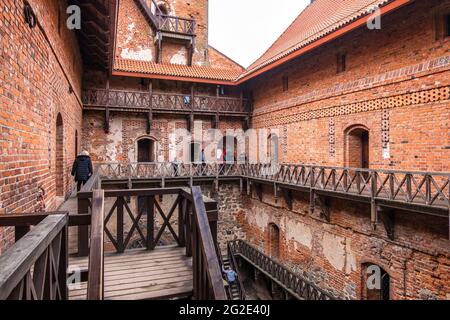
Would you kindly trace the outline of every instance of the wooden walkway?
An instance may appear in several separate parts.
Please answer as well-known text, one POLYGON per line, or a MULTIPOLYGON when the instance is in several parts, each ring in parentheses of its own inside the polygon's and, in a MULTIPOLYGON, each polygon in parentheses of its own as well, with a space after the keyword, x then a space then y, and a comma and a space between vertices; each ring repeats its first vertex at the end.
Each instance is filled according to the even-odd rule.
MULTIPOLYGON (((182 298, 186 298, 191 296, 193 291, 193 282, 192 259, 185 256, 185 248, 172 247, 159 247, 153 251, 149 251, 140 249, 134 250, 130 250, 123 254, 105 254, 105 273, 104 277, 105 293, 105 300, 140 300, 182 298)), ((86 299, 87 289, 87 283, 82 283, 79 289, 70 288, 70 300, 82 300, 86 299)), ((70 258, 70 265, 69 270, 76 268, 87 268, 88 264, 88 258, 70 258)))

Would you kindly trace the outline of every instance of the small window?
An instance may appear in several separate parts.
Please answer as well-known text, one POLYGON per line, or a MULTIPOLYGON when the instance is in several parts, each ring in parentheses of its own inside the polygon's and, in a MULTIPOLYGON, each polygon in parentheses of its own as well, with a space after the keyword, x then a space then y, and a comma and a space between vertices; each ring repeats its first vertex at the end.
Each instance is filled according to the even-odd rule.
POLYGON ((282 82, 283 92, 285 92, 289 90, 289 80, 288 76, 283 76, 282 78, 282 82))
POLYGON ((337 55, 337 73, 341 73, 345 71, 346 71, 346 54, 342 53, 341 53, 337 55))

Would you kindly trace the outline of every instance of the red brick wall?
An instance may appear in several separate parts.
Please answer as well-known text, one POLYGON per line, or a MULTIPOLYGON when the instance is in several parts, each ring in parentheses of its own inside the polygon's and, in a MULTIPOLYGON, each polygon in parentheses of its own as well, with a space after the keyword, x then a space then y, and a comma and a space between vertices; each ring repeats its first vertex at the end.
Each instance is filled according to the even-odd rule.
MULTIPOLYGON (((60 181, 66 196, 72 188, 72 180, 69 174, 70 167, 75 155, 75 131, 81 132, 81 105, 78 100, 81 89, 81 62, 74 34, 62 26, 58 34, 58 7, 64 13, 63 2, 38 0, 30 1, 41 25, 31 29, 24 23, 22 1, 13 1, 7 0, 0 3, 0 183, 0 214, 7 212, 32 212, 38 210, 56 210, 56 180, 60 181), (63 175, 56 176, 56 120, 59 112, 63 120, 63 152, 60 164, 63 175), (71 85, 75 93, 68 93, 71 85)), ((11 233, 0 229, 0 248, 4 247, 6 241, 11 240, 11 233)))
MULTIPOLYGON (((383 18, 381 31, 358 30, 311 53, 257 78, 251 82, 255 103, 255 112, 252 121, 254 127, 278 129, 280 133, 280 162, 343 166, 361 166, 361 143, 349 133, 353 127, 367 128, 369 132, 369 156, 371 168, 387 168, 423 171, 450 172, 450 73, 449 38, 437 40, 435 36, 433 12, 440 9, 430 1, 417 2, 383 18), (347 71, 336 74, 336 53, 344 51, 347 55, 347 71), (289 91, 283 92, 281 78, 287 74, 289 80, 289 91)), ((326 222, 316 213, 309 215, 309 194, 295 194, 294 211, 287 210, 283 198, 274 199, 272 187, 264 190, 263 203, 254 198, 246 204, 246 209, 238 215, 249 241, 270 253, 271 247, 269 226, 272 222, 280 227, 281 237, 280 259, 311 279, 320 286, 342 298, 358 299, 362 297, 362 266, 366 263, 378 264, 391 275, 391 297, 395 299, 450 299, 450 254, 448 242, 448 220, 417 214, 396 211, 395 240, 389 240, 381 222, 375 232, 370 227, 370 207, 352 202, 331 200, 331 222, 326 222)))
POLYGON ((391 276, 391 299, 449 299, 450 287, 450 252, 448 244, 446 219, 435 218, 407 212, 396 212, 395 241, 389 240, 381 223, 375 232, 371 228, 369 206, 340 200, 331 200, 331 219, 329 223, 321 219, 318 212, 309 215, 308 194, 294 192, 294 211, 288 211, 283 198, 274 199, 272 187, 263 189, 263 203, 256 199, 256 194, 244 203, 244 209, 237 212, 236 217, 245 234, 246 239, 268 253, 273 252, 270 229, 271 223, 280 227, 280 260, 324 289, 341 298, 360 299, 364 288, 362 268, 365 263, 376 264, 383 268, 391 276))
MULTIPOLYGON (((116 55, 119 57, 137 60, 156 61, 156 48, 154 42, 153 32, 149 24, 146 20, 133 0, 124 0, 120 2, 118 26, 117 46, 116 55)), ((195 19, 197 23, 195 44, 196 48, 193 59, 193 65, 207 65, 208 35, 208 0, 196 0, 194 1, 159 1, 165 3, 169 8, 169 14, 184 18, 190 18, 195 19)), ((187 60, 187 51, 184 45, 164 42, 162 52, 162 59, 164 63, 186 64, 187 60)))
POLYGON ((450 138, 448 129, 450 125, 450 100, 449 75, 450 59, 448 53, 450 38, 436 40, 434 28, 435 23, 433 12, 440 7, 430 7, 431 1, 415 2, 415 3, 382 18, 382 30, 377 31, 357 30, 309 54, 255 79, 251 84, 255 101, 255 113, 252 124, 256 128, 276 128, 285 133, 280 142, 284 150, 280 153, 281 161, 326 164, 340 166, 345 165, 345 130, 351 125, 363 125, 369 129, 370 139, 370 164, 371 168, 388 167, 412 170, 450 171, 450 138), (347 71, 336 74, 336 55, 339 50, 347 53, 347 71), (286 74, 289 78, 289 91, 282 92, 282 78, 286 74))

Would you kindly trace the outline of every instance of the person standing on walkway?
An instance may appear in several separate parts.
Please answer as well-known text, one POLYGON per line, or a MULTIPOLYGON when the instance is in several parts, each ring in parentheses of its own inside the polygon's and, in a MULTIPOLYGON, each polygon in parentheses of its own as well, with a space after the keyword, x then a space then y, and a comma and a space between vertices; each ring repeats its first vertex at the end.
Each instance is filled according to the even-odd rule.
POLYGON ((77 191, 80 192, 81 188, 89 179, 93 173, 93 168, 91 159, 87 151, 82 151, 77 157, 74 162, 72 167, 72 171, 71 173, 77 183, 77 191))

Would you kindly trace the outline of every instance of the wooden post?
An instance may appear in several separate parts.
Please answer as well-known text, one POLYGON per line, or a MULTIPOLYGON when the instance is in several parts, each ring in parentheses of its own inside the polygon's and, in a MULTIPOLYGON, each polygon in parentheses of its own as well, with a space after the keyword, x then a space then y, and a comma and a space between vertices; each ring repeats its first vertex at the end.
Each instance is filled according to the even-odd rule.
POLYGON ((155 247, 154 238, 154 210, 155 206, 154 201, 155 203, 155 198, 156 197, 152 196, 148 198, 148 202, 147 223, 147 249, 152 251, 155 247))
POLYGON ((179 201, 178 210, 178 216, 179 214, 178 220, 179 218, 178 227, 178 234, 180 243, 180 247, 185 247, 186 245, 185 225, 186 217, 187 202, 186 198, 182 197, 182 195, 179 196, 183 198, 179 201))

